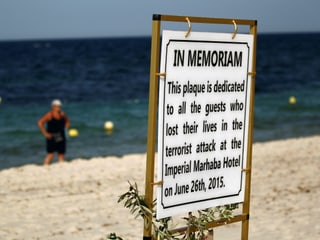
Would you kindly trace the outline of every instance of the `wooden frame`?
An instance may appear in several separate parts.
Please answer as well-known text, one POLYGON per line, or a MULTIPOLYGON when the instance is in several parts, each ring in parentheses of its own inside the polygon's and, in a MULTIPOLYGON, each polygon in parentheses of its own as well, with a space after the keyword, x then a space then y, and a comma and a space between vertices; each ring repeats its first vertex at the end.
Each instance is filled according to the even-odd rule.
MULTIPOLYGON (((252 148, 253 134, 254 106, 254 98, 256 63, 257 20, 231 19, 216 18, 198 17, 182 16, 162 15, 156 14, 153 15, 150 69, 149 103, 148 112, 148 127, 147 150, 146 166, 145 189, 145 200, 150 209, 152 208, 154 187, 155 152, 156 142, 156 132, 158 97, 158 84, 159 72, 160 50, 160 41, 161 21, 179 22, 188 22, 188 28, 187 33, 189 33, 191 29, 190 23, 220 24, 231 25, 235 26, 234 36, 238 30, 237 25, 249 26, 249 34, 252 34, 254 39, 253 46, 252 70, 247 74, 251 75, 252 82, 250 103, 249 122, 248 148, 247 155, 247 165, 245 171, 246 176, 245 183, 245 194, 242 209, 242 214, 229 219, 224 219, 212 222, 208 224, 208 228, 212 228, 227 224, 238 222, 242 222, 241 240, 248 240, 250 203, 251 185, 252 148)), ((152 225, 151 223, 147 229, 144 224, 143 240, 152 240, 152 225)), ((186 227, 172 230, 174 232, 181 232, 186 231, 186 227)), ((148 220, 150 224, 152 221, 152 216, 148 220)))

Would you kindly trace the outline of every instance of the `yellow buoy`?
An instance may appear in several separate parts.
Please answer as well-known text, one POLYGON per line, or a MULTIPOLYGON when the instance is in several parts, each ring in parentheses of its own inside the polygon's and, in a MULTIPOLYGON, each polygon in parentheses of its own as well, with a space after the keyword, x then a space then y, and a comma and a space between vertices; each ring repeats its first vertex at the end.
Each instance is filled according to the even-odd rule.
POLYGON ((68 133, 70 137, 77 137, 79 134, 78 130, 76 129, 69 129, 68 133))
POLYGON ((104 124, 104 129, 107 131, 112 131, 114 126, 113 122, 111 121, 106 121, 104 124))
POLYGON ((290 96, 289 99, 289 103, 293 105, 296 104, 296 100, 295 96, 290 96))

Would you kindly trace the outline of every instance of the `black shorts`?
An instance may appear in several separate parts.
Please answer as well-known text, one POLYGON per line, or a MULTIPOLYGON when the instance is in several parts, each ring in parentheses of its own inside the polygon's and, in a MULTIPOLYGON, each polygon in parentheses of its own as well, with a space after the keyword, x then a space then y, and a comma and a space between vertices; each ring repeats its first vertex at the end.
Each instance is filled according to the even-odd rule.
POLYGON ((50 139, 47 139, 46 146, 47 153, 51 153, 56 152, 63 154, 66 152, 66 141, 65 139, 57 142, 54 138, 50 139))

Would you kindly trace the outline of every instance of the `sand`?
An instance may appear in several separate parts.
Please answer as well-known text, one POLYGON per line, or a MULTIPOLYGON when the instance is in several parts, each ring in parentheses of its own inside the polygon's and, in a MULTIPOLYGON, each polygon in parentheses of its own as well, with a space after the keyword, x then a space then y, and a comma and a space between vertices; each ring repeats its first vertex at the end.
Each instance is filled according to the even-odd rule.
MULTIPOLYGON (((93 158, 89 160, 77 159, 59 164, 55 163, 49 166, 30 165, 0 171, 0 239, 7 240, 13 239, 68 240, 95 240, 106 239, 109 233, 115 232, 125 239, 142 239, 142 221, 131 216, 128 210, 117 202, 119 196, 128 190, 128 181, 137 182, 139 187, 144 188, 145 166, 146 154, 133 154, 120 157, 93 158)), ((253 153, 252 186, 249 239, 260 240, 280 239, 285 240, 305 239, 312 240, 320 239, 320 178, 319 174, 320 164, 320 136, 310 137, 254 144, 253 153)), ((240 239, 240 224, 236 224, 215 228, 215 240, 240 239)))

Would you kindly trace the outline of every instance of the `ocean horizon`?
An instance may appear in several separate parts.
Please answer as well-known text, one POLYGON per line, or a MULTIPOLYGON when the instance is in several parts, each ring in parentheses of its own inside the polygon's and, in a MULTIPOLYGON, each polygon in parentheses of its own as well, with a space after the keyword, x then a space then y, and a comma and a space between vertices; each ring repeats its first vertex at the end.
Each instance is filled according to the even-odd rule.
MULTIPOLYGON (((37 120, 49 110, 52 99, 60 98, 63 103, 63 109, 68 115, 71 121, 71 127, 79 130, 79 136, 75 138, 68 138, 66 161, 78 158, 88 159, 100 156, 120 156, 131 153, 141 153, 146 152, 151 37, 146 36, 136 37, 122 37, 71 39, 52 39, 13 41, 0 41, 0 101, 0 169, 21 166, 27 164, 42 164, 45 154, 45 141, 37 126, 37 120), (111 121, 115 124, 112 133, 105 133, 104 126, 105 121, 111 121)), ((258 33, 254 128, 254 142, 259 142, 307 136, 320 134, 320 103, 319 99, 320 87, 320 49, 318 45, 320 33, 258 33), (292 95, 297 99, 296 104, 290 104, 289 99, 292 95)))

